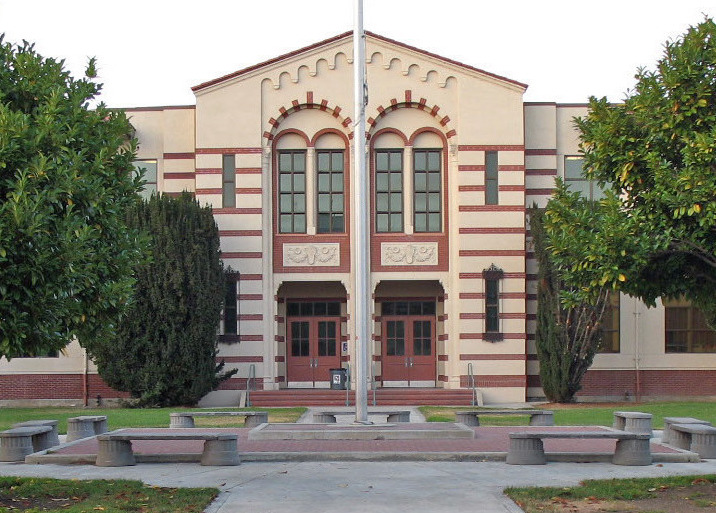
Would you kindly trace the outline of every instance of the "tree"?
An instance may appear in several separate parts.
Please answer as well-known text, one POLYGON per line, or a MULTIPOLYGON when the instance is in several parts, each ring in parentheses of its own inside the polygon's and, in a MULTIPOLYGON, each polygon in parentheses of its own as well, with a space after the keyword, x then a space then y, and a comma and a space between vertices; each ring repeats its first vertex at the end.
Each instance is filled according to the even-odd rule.
MULTIPOLYGON (((530 211, 530 228, 538 269, 536 346, 540 365, 541 384, 547 398, 554 402, 571 402, 581 387, 581 381, 592 362, 602 338, 601 323, 608 301, 608 289, 601 287, 593 302, 575 301, 568 305, 563 304, 562 295, 571 291, 561 276, 560 269, 553 264, 549 238, 544 225, 545 212, 534 207, 530 211)), ((574 200, 589 203, 581 197, 574 200)))
POLYGON ((12 45, 0 34, 0 356, 38 355, 62 349, 75 335, 83 345, 111 333, 130 297, 133 282, 132 267, 143 256, 143 243, 135 231, 127 229, 124 211, 133 202, 141 183, 131 175, 136 143, 131 137, 131 126, 122 112, 108 110, 102 103, 92 110, 89 103, 100 93, 101 85, 93 82, 95 63, 90 59, 85 78, 75 79, 65 70, 63 62, 40 56, 31 44, 12 45))
POLYGON ((610 105, 606 99, 590 99, 588 116, 577 120, 587 176, 612 189, 597 208, 580 204, 562 186, 548 206, 546 222, 555 262, 565 273, 565 280, 576 288, 570 299, 593 297, 603 286, 624 291, 653 305, 658 297, 684 296, 705 311, 712 326, 716 326, 716 100, 716 24, 707 17, 702 23, 689 29, 681 38, 666 43, 664 54, 654 71, 640 69, 636 75, 637 85, 622 104, 610 105))
POLYGON ((128 215, 128 226, 150 233, 152 261, 137 266, 134 299, 127 317, 118 327, 116 336, 94 344, 89 352, 97 364, 99 373, 108 384, 116 389, 129 392, 144 405, 192 405, 237 371, 222 373, 223 362, 216 364, 218 337, 217 333, 224 295, 224 270, 220 255, 218 230, 210 207, 201 207, 191 194, 185 193, 179 198, 153 195, 148 202, 138 201, 128 215))

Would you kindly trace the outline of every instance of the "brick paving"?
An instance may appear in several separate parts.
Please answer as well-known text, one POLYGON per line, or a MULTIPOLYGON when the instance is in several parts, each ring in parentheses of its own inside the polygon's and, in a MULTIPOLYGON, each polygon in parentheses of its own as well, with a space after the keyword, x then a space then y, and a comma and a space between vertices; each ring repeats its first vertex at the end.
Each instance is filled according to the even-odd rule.
MULTIPOLYGON (((410 440, 248 440, 249 428, 197 428, 204 432, 231 433, 238 434, 239 453, 322 453, 381 452, 402 453, 477 453, 504 452, 508 450, 510 432, 535 430, 540 431, 571 432, 604 430, 608 428, 591 426, 557 426, 553 427, 533 426, 503 426, 499 427, 475 427, 475 439, 433 440, 428 439, 410 440)), ((575 439, 548 439, 544 441, 545 452, 605 453, 614 452, 615 440, 575 439)), ((134 453, 139 454, 174 454, 201 453, 204 441, 160 441, 138 440, 132 442, 134 453)), ((52 451, 53 454, 97 454, 97 442, 93 437, 52 451)), ((678 451, 652 441, 651 446, 652 453, 677 453, 678 451)), ((158 429, 128 429, 125 431, 148 432, 177 432, 166 428, 158 429)), ((436 425, 427 422, 425 426, 436 425)))

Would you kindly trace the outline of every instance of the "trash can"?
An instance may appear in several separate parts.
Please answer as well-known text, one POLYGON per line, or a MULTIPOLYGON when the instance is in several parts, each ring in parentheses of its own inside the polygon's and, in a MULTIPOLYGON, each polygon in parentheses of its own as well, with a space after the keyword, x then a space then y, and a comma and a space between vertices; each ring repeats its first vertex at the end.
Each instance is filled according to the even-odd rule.
POLYGON ((346 369, 342 368, 331 368, 330 371, 331 380, 331 384, 330 388, 338 390, 346 390, 347 374, 346 369))

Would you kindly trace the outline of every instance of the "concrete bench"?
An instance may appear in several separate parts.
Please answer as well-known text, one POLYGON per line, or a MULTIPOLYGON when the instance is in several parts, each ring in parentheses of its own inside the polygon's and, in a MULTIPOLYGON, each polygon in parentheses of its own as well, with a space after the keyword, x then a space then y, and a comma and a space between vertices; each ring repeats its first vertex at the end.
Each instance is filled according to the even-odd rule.
POLYGON ((666 417, 663 419, 664 427, 662 437, 662 443, 671 443, 672 434, 671 429, 672 424, 691 424, 712 425, 707 421, 689 417, 666 417))
POLYGON ((194 417, 205 416, 245 416, 244 427, 254 427, 268 422, 268 412, 262 411, 208 411, 206 412, 188 412, 170 413, 170 428, 195 428, 194 417))
MULTIPOLYGON (((395 411, 369 411, 367 415, 387 415, 387 422, 391 423, 410 422, 410 410, 397 410, 395 411)), ((337 415, 356 415, 356 411, 322 411, 313 414, 313 419, 315 423, 337 423, 337 415)))
POLYGON ((716 427, 699 423, 677 424, 670 424, 670 444, 678 448, 698 453, 701 458, 710 459, 716 458, 716 427))
POLYGON ((455 411, 456 422, 464 424, 468 426, 480 426, 479 416, 484 415, 529 415, 530 419, 529 424, 533 426, 554 426, 554 420, 553 411, 541 410, 479 410, 475 411, 455 411))
POLYGON ((204 440, 204 444, 201 459, 201 465, 210 466, 219 466, 240 465, 240 460, 237 449, 237 442, 238 436, 235 434, 198 432, 194 430, 179 432, 161 433, 154 432, 148 433, 137 432, 131 433, 121 431, 102 434, 97 436, 99 445, 96 462, 96 466, 110 467, 136 465, 131 440, 204 440))
POLYGON ((616 449, 612 460, 612 464, 633 466, 642 465, 649 465, 653 462, 650 450, 650 435, 620 431, 559 432, 533 432, 518 432, 509 434, 510 444, 506 462, 515 465, 540 465, 546 463, 543 442, 544 438, 561 439, 616 439, 616 449))
POLYGON ((77 416, 79 417, 67 418, 67 435, 66 442, 70 442, 104 433, 108 431, 107 416, 77 416))
POLYGON ((49 444, 47 448, 60 445, 58 430, 58 420, 33 420, 16 423, 11 427, 16 428, 29 427, 48 426, 52 429, 47 435, 47 439, 46 443, 49 444))
POLYGON ((31 426, 29 427, 18 427, 0 432, 0 461, 7 462, 13 462, 24 461, 26 456, 52 447, 51 438, 52 426, 31 426))
POLYGON ((652 428, 652 414, 639 412, 615 411, 614 414, 613 428, 619 430, 630 432, 653 435, 652 428))

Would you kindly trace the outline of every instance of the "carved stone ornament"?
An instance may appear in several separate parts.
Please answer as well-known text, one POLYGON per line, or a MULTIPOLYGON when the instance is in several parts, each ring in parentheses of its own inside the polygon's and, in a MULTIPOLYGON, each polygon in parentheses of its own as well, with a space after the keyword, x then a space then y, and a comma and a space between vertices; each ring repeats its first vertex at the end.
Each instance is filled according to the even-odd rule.
POLYGON ((381 244, 381 265, 388 266, 413 266, 434 265, 438 265, 438 245, 436 241, 432 243, 385 243, 381 244))
POLYGON ((336 267, 340 265, 340 245, 337 243, 329 243, 325 244, 283 244, 283 267, 336 267))

